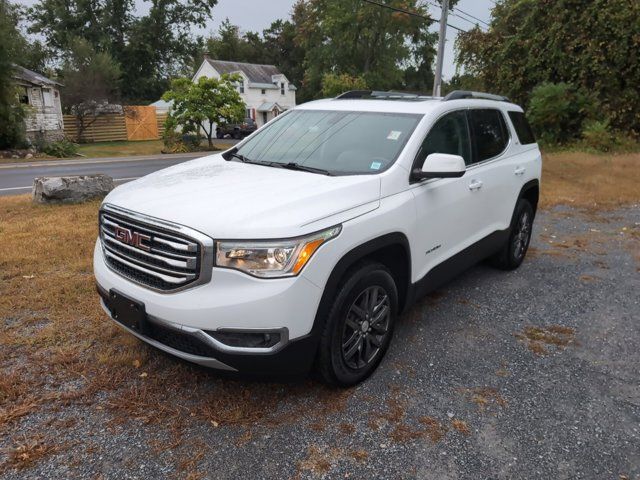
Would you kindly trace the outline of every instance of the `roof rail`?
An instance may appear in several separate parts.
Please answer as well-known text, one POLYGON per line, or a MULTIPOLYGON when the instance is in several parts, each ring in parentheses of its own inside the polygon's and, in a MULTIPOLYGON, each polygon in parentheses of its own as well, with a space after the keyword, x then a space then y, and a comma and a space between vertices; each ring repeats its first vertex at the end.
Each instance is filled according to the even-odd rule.
POLYGON ((481 92, 459 90, 455 90, 446 95, 442 100, 445 101, 463 99, 485 99, 489 100, 509 102, 510 100, 504 96, 481 92))
POLYGON ((357 90, 351 90, 353 91, 348 91, 336 97, 337 100, 350 99, 368 99, 391 100, 415 100, 415 101, 431 99, 433 97, 417 93, 390 91, 357 90))

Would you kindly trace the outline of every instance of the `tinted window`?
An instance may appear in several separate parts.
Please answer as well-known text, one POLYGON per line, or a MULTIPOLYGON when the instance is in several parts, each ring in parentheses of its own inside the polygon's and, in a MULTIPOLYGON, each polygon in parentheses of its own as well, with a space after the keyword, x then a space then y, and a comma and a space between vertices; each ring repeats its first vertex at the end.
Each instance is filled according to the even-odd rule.
POLYGON ((464 158, 466 164, 471 163, 471 150, 466 115, 464 111, 457 111, 446 115, 437 121, 425 138, 417 157, 415 167, 420 168, 427 156, 433 153, 441 153, 458 155, 464 158))
POLYGON ((240 146, 238 152, 251 160, 285 163, 294 162, 307 166, 324 169, 337 174, 377 173, 387 168, 394 162, 423 116, 399 113, 383 113, 339 111, 293 110, 261 130, 240 146))
POLYGON ((507 146, 509 139, 508 133, 504 119, 502 115, 498 110, 492 109, 471 109, 469 111, 471 126, 476 147, 477 153, 477 161, 482 161, 499 155, 507 146))
POLYGON ((519 112, 511 111, 508 113, 517 135, 520 142, 523 145, 535 143, 536 142, 535 137, 531 128, 523 112, 519 112))

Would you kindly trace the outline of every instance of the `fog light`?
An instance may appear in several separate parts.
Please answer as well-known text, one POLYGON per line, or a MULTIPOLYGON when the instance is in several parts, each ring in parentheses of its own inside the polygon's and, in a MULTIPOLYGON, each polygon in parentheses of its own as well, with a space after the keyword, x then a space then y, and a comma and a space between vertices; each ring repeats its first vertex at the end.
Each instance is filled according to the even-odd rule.
POLYGON ((209 335, 218 341, 230 347, 255 348, 269 348, 278 344, 281 339, 281 334, 278 332, 242 332, 206 331, 209 335))

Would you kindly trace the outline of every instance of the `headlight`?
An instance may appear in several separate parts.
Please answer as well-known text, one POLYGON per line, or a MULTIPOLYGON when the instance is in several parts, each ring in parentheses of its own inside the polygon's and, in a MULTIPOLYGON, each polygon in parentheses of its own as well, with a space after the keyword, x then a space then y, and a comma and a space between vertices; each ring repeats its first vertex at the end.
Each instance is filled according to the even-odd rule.
POLYGON ((341 230, 341 225, 306 236, 292 239, 258 241, 218 242, 216 246, 216 266, 237 269, 255 276, 270 278, 293 276, 298 275, 318 248, 327 241, 337 236, 341 230))

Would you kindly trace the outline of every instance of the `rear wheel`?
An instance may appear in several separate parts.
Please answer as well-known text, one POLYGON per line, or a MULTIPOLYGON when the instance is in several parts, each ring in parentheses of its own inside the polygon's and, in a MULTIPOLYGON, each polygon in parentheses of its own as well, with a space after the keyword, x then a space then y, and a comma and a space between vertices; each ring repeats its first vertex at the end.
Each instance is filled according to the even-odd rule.
POLYGON ((329 314, 320 342, 317 366, 322 377, 328 383, 341 386, 348 386, 356 384, 367 378, 377 367, 387 350, 391 340, 398 308, 397 289, 393 278, 388 269, 379 263, 367 262, 360 265, 350 271, 342 283, 329 314))
POLYGON ((492 259, 492 264, 498 268, 505 270, 512 270, 519 267, 524 259, 530 243, 534 214, 531 204, 526 199, 519 199, 512 222, 510 234, 508 239, 502 250, 495 255, 492 259))

